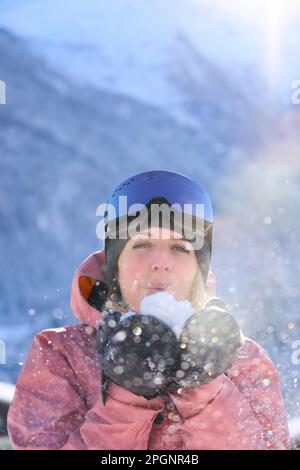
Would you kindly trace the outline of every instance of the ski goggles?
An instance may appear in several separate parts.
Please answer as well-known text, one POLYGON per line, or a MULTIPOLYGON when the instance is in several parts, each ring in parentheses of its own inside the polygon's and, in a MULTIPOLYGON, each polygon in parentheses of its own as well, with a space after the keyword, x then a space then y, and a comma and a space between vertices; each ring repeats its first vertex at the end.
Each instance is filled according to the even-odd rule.
POLYGON ((125 216, 135 216, 137 212, 141 210, 150 204, 152 200, 162 199, 167 201, 176 211, 196 217, 200 218, 212 224, 213 222, 213 210, 211 200, 207 192, 197 183, 191 179, 181 174, 162 170, 154 170, 134 175, 126 180, 118 186, 108 199, 107 204, 105 217, 106 223, 125 216))

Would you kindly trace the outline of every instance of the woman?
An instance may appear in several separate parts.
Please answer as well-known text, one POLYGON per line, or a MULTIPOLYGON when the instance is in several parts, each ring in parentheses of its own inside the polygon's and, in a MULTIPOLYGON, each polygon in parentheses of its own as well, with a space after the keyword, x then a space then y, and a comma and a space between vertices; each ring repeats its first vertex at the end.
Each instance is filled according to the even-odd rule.
MULTIPOLYGON (((209 272, 211 253, 213 217, 210 197, 197 183, 180 174, 164 171, 151 171, 133 176, 121 184, 108 199, 105 223, 105 251, 93 253, 77 268, 72 285, 71 306, 81 324, 41 332, 35 338, 16 388, 16 393, 8 415, 9 436, 15 449, 189 449, 287 449, 289 445, 287 422, 277 373, 271 359, 254 341, 243 337, 221 300, 214 298, 213 286, 208 281, 214 277, 209 272), (179 327, 161 317, 154 305, 146 301, 172 299, 171 320, 179 320, 179 327), (152 208, 160 209, 162 202, 169 209, 177 204, 175 212, 166 211, 158 220, 152 208), (182 305, 190 306, 189 315, 182 321, 182 305), (127 206, 120 204, 120 196, 126 196, 127 206), (138 212, 132 208, 137 202, 141 205, 138 212)), ((168 302, 163 305, 163 312, 170 309, 168 302)))

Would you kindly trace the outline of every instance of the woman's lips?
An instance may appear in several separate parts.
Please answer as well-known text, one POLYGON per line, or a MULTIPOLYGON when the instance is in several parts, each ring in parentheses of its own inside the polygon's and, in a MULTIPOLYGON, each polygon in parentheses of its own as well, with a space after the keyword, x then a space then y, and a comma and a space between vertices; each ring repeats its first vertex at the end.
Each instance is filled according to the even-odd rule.
POLYGON ((167 285, 162 286, 160 285, 154 285, 156 286, 147 287, 146 289, 150 291, 165 291, 170 287, 167 285))
POLYGON ((167 289, 157 288, 148 288, 146 289, 151 291, 153 290, 162 291, 167 289))

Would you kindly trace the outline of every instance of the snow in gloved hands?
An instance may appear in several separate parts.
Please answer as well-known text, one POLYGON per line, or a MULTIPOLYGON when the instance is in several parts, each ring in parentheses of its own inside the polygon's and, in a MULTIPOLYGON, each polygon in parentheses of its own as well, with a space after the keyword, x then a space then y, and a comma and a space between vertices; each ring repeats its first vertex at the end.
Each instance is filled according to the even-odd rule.
MULTIPOLYGON (((140 314, 154 316, 163 321, 172 328, 177 338, 179 338, 184 324, 189 317, 195 313, 195 311, 189 300, 184 300, 178 301, 168 292, 164 291, 152 294, 143 298, 140 307, 140 314)), ((122 316, 122 320, 137 313, 130 311, 123 315, 122 316)))

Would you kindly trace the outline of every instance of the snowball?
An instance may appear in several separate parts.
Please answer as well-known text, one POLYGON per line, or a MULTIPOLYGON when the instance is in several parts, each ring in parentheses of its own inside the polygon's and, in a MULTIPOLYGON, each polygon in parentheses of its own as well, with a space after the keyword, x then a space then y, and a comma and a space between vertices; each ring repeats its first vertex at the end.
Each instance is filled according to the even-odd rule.
POLYGON ((173 295, 167 292, 158 292, 142 298, 140 310, 142 315, 152 315, 158 317, 170 326, 179 338, 183 325, 189 317, 195 313, 195 311, 188 300, 183 300, 179 301, 174 298, 173 295))

